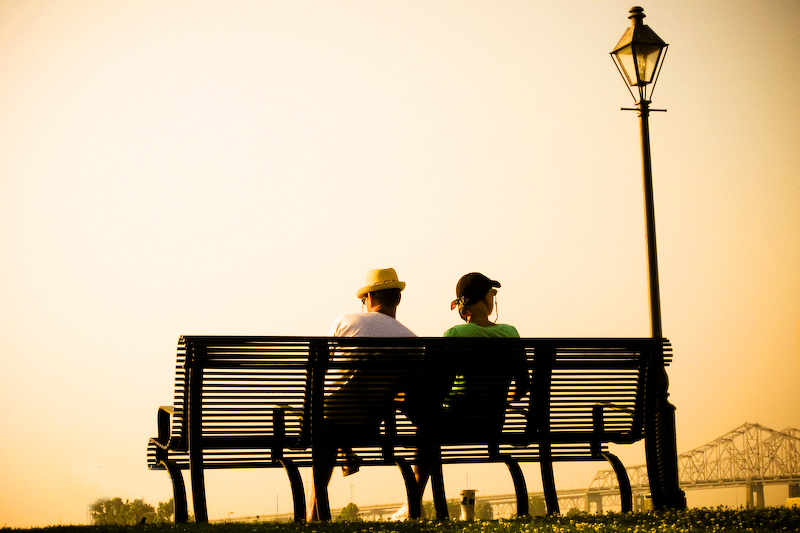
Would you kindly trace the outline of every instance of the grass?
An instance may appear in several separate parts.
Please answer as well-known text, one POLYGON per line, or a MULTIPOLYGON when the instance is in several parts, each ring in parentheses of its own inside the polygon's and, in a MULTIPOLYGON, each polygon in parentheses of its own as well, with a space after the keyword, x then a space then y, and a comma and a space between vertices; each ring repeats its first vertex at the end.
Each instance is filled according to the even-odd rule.
POLYGON ((656 532, 661 533, 693 533, 706 532, 719 533, 742 532, 752 533, 782 531, 800 532, 800 508, 773 507, 753 510, 722 508, 712 509, 690 509, 682 511, 590 514, 576 513, 565 516, 539 517, 524 519, 464 522, 456 520, 443 522, 430 521, 412 522, 379 522, 363 521, 302 524, 276 522, 204 524, 151 524, 132 526, 57 526, 33 529, 1 529, 3 533, 14 531, 58 533, 346 533, 607 533, 615 532, 632 533, 656 532))

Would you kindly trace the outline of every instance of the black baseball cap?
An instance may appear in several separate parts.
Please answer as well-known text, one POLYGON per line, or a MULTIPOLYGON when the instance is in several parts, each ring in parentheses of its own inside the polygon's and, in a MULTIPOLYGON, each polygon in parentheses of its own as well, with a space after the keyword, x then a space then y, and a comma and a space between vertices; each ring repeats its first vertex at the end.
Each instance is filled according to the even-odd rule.
POLYGON ((493 288, 498 288, 502 285, 497 281, 493 280, 480 273, 470 273, 461 277, 456 286, 456 294, 457 298, 464 297, 466 300, 465 305, 470 305, 479 301, 484 298, 487 293, 493 288))

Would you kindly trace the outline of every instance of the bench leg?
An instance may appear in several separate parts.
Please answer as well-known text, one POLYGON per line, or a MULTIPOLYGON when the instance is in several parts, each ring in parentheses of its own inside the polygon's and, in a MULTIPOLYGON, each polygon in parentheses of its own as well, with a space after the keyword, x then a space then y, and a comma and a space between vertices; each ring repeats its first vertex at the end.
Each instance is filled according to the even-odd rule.
POLYGON ((680 489, 675 428, 675 408, 664 398, 662 402, 657 403, 651 423, 646 425, 645 447, 646 451, 647 469, 654 508, 659 510, 668 509, 685 509, 687 504, 684 491, 680 489))
POLYGON ((195 521, 198 523, 208 523, 208 516, 206 502, 203 465, 202 450, 200 450, 190 455, 190 474, 195 521))
POLYGON ((625 468, 617 456, 609 452, 603 452, 601 455, 611 464, 617 478, 621 501, 621 512, 632 512, 632 492, 629 477, 625 468))
POLYGON ((662 357, 648 368, 646 387, 653 392, 648 394, 649 398, 645 408, 645 446, 648 475, 654 510, 670 509, 686 509, 685 493, 680 489, 677 453, 675 417, 675 407, 669 402, 668 379, 662 357))
POLYGON ((419 487, 412 468, 404 458, 396 458, 395 462, 401 471, 404 481, 409 509, 409 517, 413 519, 419 519, 421 516, 421 497, 419 487))
POLYGON ((547 511, 549 515, 555 515, 560 513, 559 505, 555 485, 552 461, 548 458, 546 459, 543 457, 540 462, 543 486, 547 511))
POLYGON ((163 459, 159 463, 164 466, 168 472, 172 481, 174 500, 175 523, 185 523, 188 519, 188 510, 185 486, 182 474, 180 468, 176 465, 174 461, 163 459))
POLYGON ((434 506, 437 520, 447 520, 449 516, 446 499, 441 461, 437 453, 437 460, 431 461, 431 468, 430 477, 431 487, 433 494, 434 506))
POLYGON ((284 468, 289 478, 293 500, 294 522, 304 522, 306 519, 306 505, 302 479, 299 470, 292 460, 283 458, 280 462, 284 468))
POLYGON ((523 473, 522 472, 517 461, 507 456, 504 461, 510 472, 514 485, 517 503, 517 517, 529 516, 529 504, 527 488, 523 473))

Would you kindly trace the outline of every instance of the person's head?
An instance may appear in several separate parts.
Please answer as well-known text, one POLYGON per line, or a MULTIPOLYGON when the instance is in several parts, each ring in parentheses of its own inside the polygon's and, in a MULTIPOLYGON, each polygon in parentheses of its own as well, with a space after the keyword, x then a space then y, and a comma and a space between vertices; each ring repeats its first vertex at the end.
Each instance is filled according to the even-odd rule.
POLYGON ((499 282, 491 279, 480 273, 470 273, 461 277, 458 282, 456 288, 456 299, 451 302, 451 310, 457 306, 460 315, 466 322, 474 314, 485 315, 486 319, 490 315, 494 307, 494 297, 497 293, 496 288, 502 287, 499 282))
POLYGON ((401 298, 401 292, 405 287, 405 282, 399 281, 396 272, 392 267, 385 269, 377 269, 369 271, 366 276, 365 286, 357 291, 357 296, 366 306, 369 312, 380 312, 388 315, 394 317, 401 298))

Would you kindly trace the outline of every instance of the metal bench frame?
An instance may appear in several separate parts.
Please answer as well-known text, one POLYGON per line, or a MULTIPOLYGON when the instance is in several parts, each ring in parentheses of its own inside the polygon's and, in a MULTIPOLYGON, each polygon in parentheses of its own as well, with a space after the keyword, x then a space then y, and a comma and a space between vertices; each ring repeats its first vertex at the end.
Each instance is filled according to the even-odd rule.
POLYGON ((174 488, 176 522, 186 521, 188 513, 183 471, 189 469, 195 520, 207 522, 204 470, 222 468, 284 468, 290 481, 296 522, 305 520, 306 502, 299 468, 311 467, 319 517, 329 521, 330 510, 322 466, 324 446, 328 446, 323 414, 325 378, 331 363, 330 354, 338 345, 391 347, 399 353, 409 349, 426 361, 436 361, 439 353, 483 353, 493 350, 525 350, 532 391, 521 400, 509 404, 501 436, 493 442, 478 434, 460 443, 417 434, 416 428, 398 411, 385 416, 380 435, 354 444, 365 465, 398 465, 404 480, 412 517, 420 517, 419 494, 411 467, 415 449, 427 445, 432 457, 431 481, 437 518, 448 518, 442 473, 443 464, 501 462, 507 465, 517 494, 517 515, 528 515, 528 493, 519 462, 540 462, 548 513, 559 513, 553 470, 553 462, 609 460, 618 478, 623 512, 632 510, 632 494, 625 467, 607 448, 608 443, 631 444, 644 439, 654 508, 683 508, 686 504, 678 485, 675 443, 674 408, 668 402, 665 366, 670 362, 671 346, 665 339, 635 338, 602 338, 448 339, 438 338, 384 339, 309 337, 182 336, 178 345, 174 405, 158 408, 158 435, 148 443, 148 469, 168 471, 174 488))

